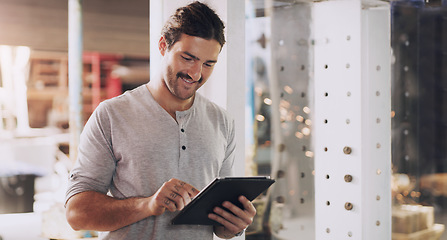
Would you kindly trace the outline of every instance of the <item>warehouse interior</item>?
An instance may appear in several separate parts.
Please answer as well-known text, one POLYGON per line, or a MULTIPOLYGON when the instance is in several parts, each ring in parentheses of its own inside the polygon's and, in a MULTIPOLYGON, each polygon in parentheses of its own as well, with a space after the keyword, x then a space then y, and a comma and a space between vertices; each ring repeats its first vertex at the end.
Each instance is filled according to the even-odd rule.
MULTIPOLYGON (((1 63, 2 81, 0 86, 2 127, 1 131, 1 160, 2 190, 0 205, 2 215, 9 213, 23 213, 2 217, 1 223, 10 222, 1 232, 2 239, 22 239, 77 238, 79 234, 75 233, 66 223, 63 213, 64 184, 67 178, 68 170, 73 164, 69 157, 69 103, 68 70, 68 1, 7 1, 0 1, 0 33, 2 58, 1 63), (37 216, 29 212, 46 213, 51 221, 47 222, 42 221, 42 215, 37 216), (26 85, 20 86, 17 81, 19 73, 26 79, 26 85), (27 117, 23 120, 16 115, 23 114, 20 109, 25 109, 27 117), (24 96, 16 94, 21 86, 26 91, 24 96), (26 233, 21 230, 23 226, 33 226, 26 233), (22 60, 21 66, 16 64, 22 60)), ((149 0, 137 0, 129 4, 123 1, 83 1, 83 77, 82 101, 84 121, 88 119, 93 110, 102 100, 112 97, 149 81, 149 0)))
MULTIPOLYGON (((327 235, 335 239, 371 239, 357 232, 388 232, 391 240, 447 240, 445 229, 447 222, 447 0, 409 1, 405 0, 379 1, 342 0, 349 3, 358 2, 362 13, 378 9, 387 12, 389 21, 381 33, 388 34, 390 55, 382 48, 389 66, 373 65, 372 70, 389 76, 389 90, 372 92, 373 97, 389 96, 390 106, 379 106, 390 119, 374 118, 375 125, 389 123, 389 148, 383 143, 374 143, 374 148, 389 149, 389 158, 377 160, 389 163, 389 180, 382 195, 374 194, 374 201, 384 203, 383 198, 389 195, 390 211, 382 215, 389 220, 373 220, 373 227, 361 226, 359 231, 354 227, 338 234, 337 223, 321 228, 320 201, 324 208, 335 207, 338 201, 337 197, 321 201, 321 182, 331 180, 339 174, 342 183, 363 186, 375 183, 359 183, 360 176, 341 169, 322 173, 316 170, 322 155, 318 149, 317 131, 319 115, 314 112, 319 105, 317 90, 320 39, 316 38, 319 6, 331 1, 281 0, 244 0, 244 36, 232 37, 228 31, 228 39, 245 39, 244 68, 245 90, 243 109, 245 116, 239 118, 245 125, 243 169, 238 170, 246 175, 269 175, 277 180, 272 188, 254 201, 258 214, 241 239, 294 239, 299 234, 304 239, 319 239, 327 235)), ((31 240, 97 238, 97 231, 73 231, 66 221, 64 203, 67 180, 74 161, 70 151, 69 36, 69 1, 53 0, 0 0, 0 240, 25 239, 31 240)), ((99 103, 150 81, 150 66, 154 66, 150 44, 154 40, 150 37, 152 5, 164 0, 92 0, 82 1, 83 34, 82 75, 82 123, 86 122, 99 103)), ((374 169, 375 175, 387 176, 387 169, 374 169)), ((342 63, 344 69, 355 69, 356 63, 342 63)), ((351 209, 343 199, 341 210, 352 213, 351 209)), ((342 113, 345 109, 333 101, 333 108, 342 113)), ((352 126, 355 118, 346 118, 343 124, 352 126)), ((347 42, 356 40, 353 33, 345 37, 347 42)), ((351 149, 344 147, 344 157, 349 156, 351 149)), ((327 37, 322 45, 328 45, 334 39, 327 37)), ((223 4, 207 0, 212 6, 219 7, 223 4)), ((346 81, 330 86, 343 88, 346 81)), ((333 96, 329 86, 324 97, 333 96)), ((211 91, 208 96, 212 98, 218 93, 211 91)), ((355 94, 354 90, 349 90, 348 97, 355 94)), ((227 98, 231 98, 231 92, 225 92, 227 98)))

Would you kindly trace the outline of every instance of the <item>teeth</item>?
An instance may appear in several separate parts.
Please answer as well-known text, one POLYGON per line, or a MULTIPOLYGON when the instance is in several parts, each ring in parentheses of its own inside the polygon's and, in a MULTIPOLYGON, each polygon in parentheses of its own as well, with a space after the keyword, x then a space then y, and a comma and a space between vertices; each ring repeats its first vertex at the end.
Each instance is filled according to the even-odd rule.
POLYGON ((185 82, 190 83, 194 83, 194 81, 190 81, 184 78, 182 78, 185 82))

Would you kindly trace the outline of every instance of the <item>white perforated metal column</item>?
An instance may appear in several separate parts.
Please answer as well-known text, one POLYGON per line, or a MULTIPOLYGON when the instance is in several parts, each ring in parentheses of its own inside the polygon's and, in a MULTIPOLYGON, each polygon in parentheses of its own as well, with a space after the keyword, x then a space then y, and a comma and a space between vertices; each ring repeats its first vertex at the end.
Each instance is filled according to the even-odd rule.
POLYGON ((316 239, 361 239, 382 240, 391 239, 391 201, 390 180, 391 170, 390 71, 389 8, 387 4, 376 2, 363 3, 358 0, 323 1, 314 4, 315 76, 314 140, 315 156, 315 183, 316 239))
POLYGON ((364 212, 362 221, 363 227, 363 239, 391 239, 391 146, 391 58, 390 35, 390 12, 389 5, 379 6, 373 6, 368 9, 364 3, 362 13, 362 80, 363 84, 362 93, 364 100, 362 103, 363 129, 363 157, 362 176, 364 180, 362 187, 362 203, 369 209, 364 212))

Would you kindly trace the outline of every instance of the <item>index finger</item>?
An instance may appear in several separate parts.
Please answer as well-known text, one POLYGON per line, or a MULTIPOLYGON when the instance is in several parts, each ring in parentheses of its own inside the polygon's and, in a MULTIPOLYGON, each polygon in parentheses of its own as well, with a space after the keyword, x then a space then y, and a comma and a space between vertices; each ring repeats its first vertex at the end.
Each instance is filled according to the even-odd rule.
POLYGON ((243 204, 244 208, 245 211, 249 213, 249 214, 253 216, 256 215, 256 209, 251 201, 250 201, 244 196, 240 196, 239 199, 239 201, 243 204))
POLYGON ((199 192, 199 190, 198 190, 193 186, 185 182, 179 180, 179 183, 178 183, 182 188, 186 190, 191 198, 195 197, 199 192))

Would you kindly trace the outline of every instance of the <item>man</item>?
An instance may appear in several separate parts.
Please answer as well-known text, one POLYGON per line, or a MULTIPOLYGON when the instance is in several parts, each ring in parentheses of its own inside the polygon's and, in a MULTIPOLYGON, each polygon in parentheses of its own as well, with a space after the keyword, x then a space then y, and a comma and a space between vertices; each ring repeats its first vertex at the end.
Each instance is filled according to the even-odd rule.
POLYGON ((212 72, 225 41, 223 32, 224 26, 219 17, 207 6, 197 1, 178 10, 165 24, 158 46, 163 59, 158 77, 146 84, 100 104, 88 121, 81 136, 77 163, 71 173, 66 199, 66 213, 68 222, 76 230, 80 229, 101 231, 103 239, 213 239, 213 233, 222 238, 231 238, 241 233, 251 223, 256 211, 252 203, 242 196, 239 198, 244 210, 228 202, 223 202, 223 207, 217 206, 209 218, 221 223, 220 227, 187 225, 171 225, 170 221, 198 192, 217 176, 233 175, 233 168, 235 144, 234 139, 234 122, 227 115, 225 111, 196 92, 205 83, 212 72))

